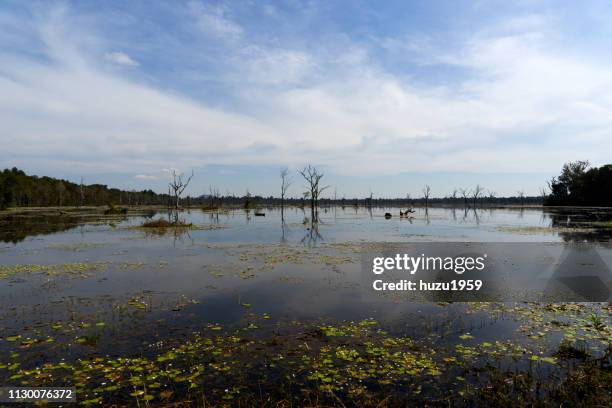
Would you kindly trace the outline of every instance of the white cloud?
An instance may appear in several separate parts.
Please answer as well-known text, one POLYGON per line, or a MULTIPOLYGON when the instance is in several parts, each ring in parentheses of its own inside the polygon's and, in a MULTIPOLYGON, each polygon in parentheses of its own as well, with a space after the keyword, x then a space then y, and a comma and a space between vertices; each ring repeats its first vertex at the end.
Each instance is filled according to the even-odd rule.
MULTIPOLYGON (((98 69, 59 29, 61 24, 46 26, 41 35, 54 65, 6 52, 0 78, 0 93, 11 97, 0 99, 0 123, 1 161, 21 164, 35 161, 49 167, 116 172, 139 171, 138 180, 169 165, 188 169, 208 164, 264 165, 315 163, 347 175, 396 173, 403 171, 556 171, 567 159, 588 158, 596 164, 606 161, 612 146, 608 131, 612 126, 612 67, 577 57, 548 42, 537 17, 504 25, 502 33, 491 30, 467 39, 455 53, 442 54, 429 45, 420 51, 432 53, 427 60, 472 70, 474 74, 452 86, 426 86, 389 73, 358 44, 332 56, 286 47, 251 44, 243 38, 229 58, 228 70, 236 69, 236 97, 243 107, 241 113, 211 106, 98 69)), ((243 30, 226 17, 224 10, 192 3, 201 23, 216 35, 237 40, 243 30)))
POLYGON ((190 9, 196 19, 198 27, 204 32, 225 39, 236 39, 241 36, 243 31, 242 27, 227 17, 225 8, 220 5, 218 6, 214 6, 202 3, 198 1, 191 1, 189 4, 190 9))
POLYGON ((310 54, 300 51, 290 49, 274 48, 250 45, 239 50, 231 59, 232 63, 237 67, 237 75, 241 75, 239 80, 262 85, 295 84, 305 79, 315 67, 314 62, 310 54))
POLYGON ((139 174, 134 176, 134 179, 142 181, 149 181, 158 180, 159 178, 159 177, 152 175, 143 174, 139 174))
POLYGON ((121 52, 110 52, 105 54, 105 58, 109 61, 119 65, 128 66, 139 66, 140 64, 125 53, 121 52))

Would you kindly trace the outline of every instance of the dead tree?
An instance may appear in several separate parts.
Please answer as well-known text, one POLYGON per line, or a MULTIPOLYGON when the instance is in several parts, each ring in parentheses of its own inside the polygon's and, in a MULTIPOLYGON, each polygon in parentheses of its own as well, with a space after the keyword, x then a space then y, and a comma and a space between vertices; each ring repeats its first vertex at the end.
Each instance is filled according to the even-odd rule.
POLYGON ((543 205, 548 195, 548 191, 547 187, 541 187, 540 190, 540 194, 542 201, 543 205))
POLYGON ((317 208, 320 195, 323 191, 330 186, 321 186, 321 180, 324 174, 319 172, 315 167, 309 165, 301 170, 299 172, 306 181, 309 189, 308 194, 309 199, 310 197, 311 210, 312 222, 318 222, 317 212, 317 208))
POLYGON ((289 174, 289 171, 287 167, 283 167, 280 172, 281 182, 281 212, 283 211, 285 198, 287 191, 289 187, 292 183, 292 179, 289 174))
POLYGON ((470 194, 470 192, 468 189, 460 188, 459 191, 461 195, 463 198, 464 203, 464 207, 467 207, 468 205, 468 198, 470 194))
POLYGON ((517 196, 518 196, 520 200, 521 206, 522 208, 524 205, 524 201, 525 195, 524 191, 521 190, 517 192, 517 196))
POLYGON ((477 201, 481 194, 484 190, 484 188, 479 185, 477 185, 473 191, 472 193, 473 205, 474 209, 475 209, 477 205, 477 201))
POLYGON ((179 209, 180 203, 180 199, 182 194, 189 184, 193 176, 193 169, 190 176, 185 180, 183 178, 184 174, 179 172, 175 169, 171 169, 172 180, 169 184, 169 189, 171 189, 174 197, 174 203, 175 209, 179 209))
POLYGON ((425 204, 426 210, 428 207, 428 202, 431 190, 430 186, 428 185, 426 185, 423 189, 424 201, 425 199, 425 204))
POLYGON ((210 209, 214 210, 218 208, 219 201, 220 197, 220 193, 219 189, 210 185, 209 188, 210 193, 209 197, 210 201, 210 209))
POLYGON ((489 203, 492 205, 494 201, 496 196, 496 192, 492 191, 493 190, 488 190, 488 193, 489 203))

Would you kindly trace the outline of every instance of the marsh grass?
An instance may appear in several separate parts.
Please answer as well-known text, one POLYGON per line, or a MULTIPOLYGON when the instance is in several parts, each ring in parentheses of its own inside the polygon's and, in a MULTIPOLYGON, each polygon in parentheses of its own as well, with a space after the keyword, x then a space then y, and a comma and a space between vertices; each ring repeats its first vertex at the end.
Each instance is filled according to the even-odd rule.
POLYGON ((104 212, 105 215, 124 215, 128 212, 127 208, 121 207, 117 207, 110 203, 108 207, 104 212))
POLYGON ((171 222, 161 218, 154 220, 145 222, 139 227, 144 228, 188 228, 192 226, 192 223, 186 223, 181 220, 177 220, 171 222))

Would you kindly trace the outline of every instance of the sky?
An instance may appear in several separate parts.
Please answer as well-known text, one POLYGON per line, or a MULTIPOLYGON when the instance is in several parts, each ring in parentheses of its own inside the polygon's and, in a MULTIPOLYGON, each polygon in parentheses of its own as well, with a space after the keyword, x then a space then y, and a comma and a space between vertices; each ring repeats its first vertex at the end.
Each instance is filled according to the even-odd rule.
POLYGON ((195 174, 187 193, 200 196, 216 186, 221 193, 279 195, 281 168, 287 166, 293 174, 290 196, 301 196, 305 188, 296 170, 310 163, 323 171, 328 196, 349 197, 406 197, 419 197, 425 183, 431 186, 433 197, 449 196, 454 188, 473 188, 477 183, 499 196, 514 195, 520 190, 535 196, 568 160, 589 160, 594 166, 609 163, 612 153, 612 3, 605 1, 582 2, 525 0, 511 1, 268 1, 0 1, 0 167, 19 167, 27 172, 129 189, 166 191, 170 169, 195 174))

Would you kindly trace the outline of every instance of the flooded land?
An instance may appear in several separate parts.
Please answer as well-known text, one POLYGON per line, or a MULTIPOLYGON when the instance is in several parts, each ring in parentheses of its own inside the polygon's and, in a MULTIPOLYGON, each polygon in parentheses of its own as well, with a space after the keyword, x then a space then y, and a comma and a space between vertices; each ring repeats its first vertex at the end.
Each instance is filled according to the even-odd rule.
POLYGON ((124 214, 106 214, 97 208, 8 211, 0 213, 0 384, 31 386, 75 386, 79 403, 88 406, 238 406, 386 406, 409 405, 436 406, 610 406, 612 402, 610 303, 483 303, 413 302, 399 296, 374 296, 364 290, 360 272, 362 250, 389 242, 608 242, 612 239, 612 211, 604 209, 573 209, 509 208, 487 209, 417 208, 413 218, 400 220, 398 208, 321 207, 318 224, 311 224, 309 209, 291 207, 284 209, 203 211, 196 209, 179 212, 180 226, 141 227, 146 222, 171 219, 164 208, 132 208, 124 214))

